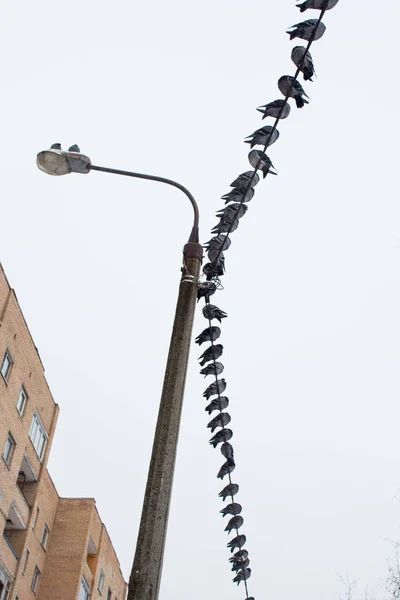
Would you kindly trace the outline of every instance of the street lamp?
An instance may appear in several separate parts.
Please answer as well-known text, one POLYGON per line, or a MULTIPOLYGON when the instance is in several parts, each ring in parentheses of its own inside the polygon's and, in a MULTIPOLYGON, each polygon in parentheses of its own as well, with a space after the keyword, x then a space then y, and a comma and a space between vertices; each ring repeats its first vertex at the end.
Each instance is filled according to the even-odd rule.
POLYGON ((128 600, 154 600, 158 598, 172 487, 182 405, 197 292, 197 285, 202 257, 202 247, 199 243, 198 229, 199 221, 199 213, 197 204, 194 198, 186 188, 173 180, 155 176, 94 166, 86 155, 81 154, 77 145, 64 152, 59 144, 54 144, 51 149, 40 152, 37 156, 37 166, 45 173, 58 176, 73 172, 87 174, 92 170, 161 182, 175 187, 184 192, 191 202, 194 213, 193 225, 188 242, 184 245, 182 273, 161 398, 138 536, 134 560, 128 586, 128 600))

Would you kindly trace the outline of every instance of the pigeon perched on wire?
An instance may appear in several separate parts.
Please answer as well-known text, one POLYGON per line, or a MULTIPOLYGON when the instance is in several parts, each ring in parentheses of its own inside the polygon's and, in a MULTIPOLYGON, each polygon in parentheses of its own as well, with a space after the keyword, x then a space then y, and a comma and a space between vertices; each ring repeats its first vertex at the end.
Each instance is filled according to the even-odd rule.
POLYGON ((229 562, 233 563, 238 562, 241 560, 244 560, 248 558, 249 554, 247 550, 245 549, 241 549, 234 553, 232 557, 229 558, 229 562))
POLYGON ((250 202, 254 195, 254 188, 250 187, 246 192, 246 188, 235 188, 226 194, 220 197, 225 200, 225 204, 228 204, 230 202, 250 202))
POLYGON ((220 336, 221 334, 221 329, 217 326, 210 326, 203 330, 201 334, 200 334, 196 337, 195 342, 200 345, 204 343, 205 342, 213 342, 217 340, 220 336))
POLYGON ((206 263, 203 268, 203 272, 206 277, 208 282, 214 278, 218 278, 224 275, 225 269, 224 263, 225 263, 222 252, 217 263, 206 263))
POLYGON ((219 234, 207 242, 204 246, 207 252, 209 260, 213 263, 219 260, 220 257, 223 256, 222 252, 230 247, 231 241, 227 235, 219 234))
POLYGON ((236 548, 242 548, 246 542, 246 537, 244 534, 240 534, 232 539, 227 545, 227 547, 231 549, 231 553, 233 553, 236 548))
POLYGON ((315 73, 312 57, 309 51, 306 51, 306 48, 302 46, 295 46, 292 51, 291 58, 296 67, 300 68, 300 70, 303 74, 304 80, 312 81, 312 78, 315 73), (303 58, 305 53, 305 58, 303 58))
POLYGON ((222 354, 223 352, 223 345, 221 344, 216 344, 218 345, 213 345, 209 346, 199 358, 198 360, 200 361, 200 366, 203 366, 209 361, 218 359, 222 354))
POLYGON ((229 483, 228 485, 224 487, 218 495, 222 498, 224 502, 228 496, 232 497, 236 495, 239 491, 239 485, 234 483, 229 483))
POLYGON ((250 562, 249 558, 244 560, 242 562, 242 560, 234 562, 233 562, 231 570, 233 572, 241 570, 239 569, 244 569, 249 566, 250 562))
MULTIPOLYGON (((211 229, 211 233, 215 234, 226 233, 233 233, 237 229, 239 225, 239 221, 237 217, 235 217, 232 219, 221 217, 219 223, 211 229)), ((204 272, 204 267, 203 270, 204 272)))
POLYGON ((219 396, 219 397, 213 400, 209 403, 205 409, 208 413, 210 416, 213 411, 218 410, 222 410, 228 407, 229 403, 229 401, 228 397, 224 396, 219 396))
POLYGON ((212 433, 219 427, 225 427, 231 421, 231 417, 229 413, 223 412, 221 412, 208 423, 207 428, 210 428, 212 433))
POLYGON ((233 447, 229 442, 226 442, 222 444, 221 448, 221 452, 222 454, 226 459, 235 457, 234 456, 234 452, 233 447))
POLYGON ((279 89, 284 96, 290 97, 295 99, 296 105, 298 108, 302 108, 304 105, 310 103, 303 96, 309 98, 299 82, 291 76, 287 75, 281 77, 278 81, 278 85, 279 89))
POLYGON ((291 108, 289 104, 284 100, 279 99, 266 104, 261 106, 256 109, 263 114, 262 120, 268 117, 284 119, 288 117, 290 113, 291 108))
POLYGON ((222 319, 228 317, 227 313, 223 311, 215 305, 210 304, 206 304, 203 308, 202 310, 203 316, 207 319, 211 320, 216 319, 221 323, 222 319))
POLYGON ((239 585, 240 582, 243 581, 247 580, 251 575, 251 568, 249 567, 239 571, 233 580, 233 582, 235 582, 239 585))
POLYGON ((224 208, 219 210, 215 215, 222 218, 234 219, 235 217, 239 219, 243 217, 246 212, 247 212, 248 208, 245 204, 236 203, 228 205, 224 208))
POLYGON ((270 146, 276 142, 279 137, 279 131, 272 126, 265 126, 255 131, 253 134, 246 137, 251 139, 245 139, 245 143, 249 143, 252 149, 255 145, 270 146))
POLYGON ((76 144, 73 145, 68 148, 69 153, 70 152, 73 152, 80 153, 80 149, 78 145, 76 144))
POLYGON ((205 282, 201 282, 198 284, 197 295, 197 300, 198 302, 201 298, 205 298, 208 302, 210 296, 214 294, 216 292, 217 288, 216 284, 211 281, 207 281, 205 282))
POLYGON ((242 506, 238 503, 230 503, 221 510, 220 512, 223 516, 224 517, 227 515, 231 515, 235 516, 240 514, 242 511, 242 506))
POLYGON ((226 526, 224 531, 227 531, 229 535, 230 533, 233 529, 238 529, 243 526, 244 521, 243 517, 239 515, 238 516, 234 516, 228 521, 227 526, 226 526))
POLYGON ((247 186, 254 187, 257 185, 260 179, 257 173, 253 171, 247 171, 238 176, 230 185, 230 187, 247 188, 247 186))
POLYGON ((216 448, 219 443, 224 442, 229 440, 233 437, 233 433, 231 429, 222 429, 213 436, 209 441, 209 442, 211 446, 212 444, 213 448, 216 448))
POLYGON ((329 10, 335 7, 339 0, 325 0, 306 0, 306 1, 296 5, 300 10, 301 13, 308 9, 312 9, 323 10, 321 9, 329 10))
POLYGON ((224 365, 221 363, 216 361, 211 363, 200 370, 200 374, 204 375, 206 377, 209 375, 219 376, 222 373, 224 369, 224 365))
POLYGON ((217 475, 217 478, 223 479, 228 474, 232 473, 235 468, 235 463, 232 459, 228 459, 221 467, 217 475))
POLYGON ((220 379, 216 382, 214 382, 209 386, 208 387, 203 394, 203 397, 205 397, 207 401, 212 395, 219 394, 223 393, 227 385, 225 379, 221 378, 223 379, 220 379))
POLYGON ((55 143, 51 145, 50 149, 57 150, 61 150, 61 144, 59 143, 55 143))
POLYGON ((271 169, 275 169, 270 158, 263 152, 259 150, 253 150, 249 153, 248 157, 250 164, 256 169, 262 171, 264 179, 268 173, 274 175, 278 174, 271 169))
POLYGON ((291 40, 297 37, 298 38, 309 41, 313 35, 313 42, 319 39, 325 34, 326 27, 321 20, 319 23, 318 19, 310 19, 303 22, 298 23, 290 27, 286 33, 288 33, 291 40))

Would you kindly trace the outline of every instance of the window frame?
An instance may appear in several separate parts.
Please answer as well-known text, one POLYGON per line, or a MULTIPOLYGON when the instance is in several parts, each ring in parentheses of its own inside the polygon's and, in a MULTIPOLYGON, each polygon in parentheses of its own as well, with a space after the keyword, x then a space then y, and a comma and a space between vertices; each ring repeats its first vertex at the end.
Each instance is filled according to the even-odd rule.
POLYGON ((79 591, 78 600, 89 600, 89 599, 91 595, 90 591, 90 587, 87 582, 84 576, 82 574, 79 591), (82 591, 86 595, 82 596, 82 591))
POLYGON ((14 362, 12 358, 11 354, 8 349, 6 349, 3 358, 0 369, 0 372, 5 382, 8 383, 10 376, 10 375, 14 362), (4 373, 3 371, 6 360, 7 358, 8 362, 8 365, 6 370, 4 373))
POLYGON ((16 407, 18 412, 21 417, 23 417, 25 410, 29 397, 24 386, 22 384, 17 401, 16 407), (22 396, 24 398, 22 403, 20 406, 20 400, 22 396))
POLYGON ((107 596, 107 600, 111 600, 112 598, 112 591, 110 587, 108 587, 107 596))
POLYGON ((33 523, 32 526, 32 530, 35 530, 39 516, 40 512, 40 510, 39 506, 36 506, 36 510, 33 523))
POLYGON ((16 442, 10 430, 9 429, 4 450, 2 456, 3 459, 8 468, 10 468, 12 460, 16 446, 16 442), (10 447, 9 448, 7 452, 7 457, 6 454, 5 456, 7 444, 11 441, 10 447))
POLYGON ((29 559, 30 553, 29 549, 26 549, 26 551, 23 566, 21 572, 22 575, 24 575, 26 571, 27 565, 29 559))
POLYGON ((101 569, 97 589, 101 596, 102 595, 105 579, 105 575, 103 569, 101 569))
POLYGON ((32 579, 31 585, 31 589, 37 596, 38 587, 41 575, 41 572, 37 565, 35 565, 35 567, 32 579))
POLYGON ((48 434, 43 424, 36 409, 33 415, 31 424, 29 432, 29 438, 41 462, 43 461, 43 459, 48 440, 48 434))
POLYGON ((47 524, 45 522, 44 526, 41 540, 40 544, 41 543, 42 548, 46 551, 50 535, 50 530, 47 524))

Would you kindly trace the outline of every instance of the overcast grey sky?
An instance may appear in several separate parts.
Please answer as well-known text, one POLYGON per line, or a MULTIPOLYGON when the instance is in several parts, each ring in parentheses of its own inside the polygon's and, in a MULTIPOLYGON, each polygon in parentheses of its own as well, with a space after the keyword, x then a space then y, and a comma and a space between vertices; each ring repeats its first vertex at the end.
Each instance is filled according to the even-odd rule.
MULTIPOLYGON (((292 0, 131 2, 127 0, 1 1, 0 48, 2 59, 0 259, 14 287, 45 366, 49 384, 61 411, 49 469, 62 496, 94 496, 128 578, 132 561, 180 273, 181 250, 191 227, 191 209, 183 194, 168 187, 99 174, 51 179, 36 169, 35 154, 54 142, 77 143, 95 164, 162 175, 182 182, 197 197, 201 210, 201 238, 205 242, 231 180, 248 168, 245 137, 264 123, 255 107, 280 97, 276 82, 281 75, 294 73, 286 27, 303 19, 292 0)), ((225 289, 213 298, 230 317, 223 322, 224 359, 237 463, 236 472, 253 570, 249 586, 256 599, 337 600, 343 589, 336 573, 358 580, 359 590, 380 593, 392 548, 387 539, 400 539, 399 345, 400 335, 400 210, 398 198, 398 27, 400 12, 398 1, 343 0, 325 16, 326 35, 312 46, 318 78, 305 86, 312 103, 280 124, 280 138, 269 153, 280 175, 261 182, 226 255, 225 289)), ((216 477, 222 456, 210 447, 202 393, 207 384, 197 371, 198 348, 193 345, 183 415, 160 600, 241 599, 246 595, 232 583, 218 491, 223 487, 216 477)), ((194 334, 207 326, 199 310, 194 334)), ((310 10, 303 18, 319 16, 310 10)))

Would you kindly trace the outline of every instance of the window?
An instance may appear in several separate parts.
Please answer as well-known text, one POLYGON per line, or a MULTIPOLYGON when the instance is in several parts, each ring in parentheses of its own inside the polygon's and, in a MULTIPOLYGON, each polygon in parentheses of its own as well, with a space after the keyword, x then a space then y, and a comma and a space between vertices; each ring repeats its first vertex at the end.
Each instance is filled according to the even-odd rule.
POLYGON ((99 576, 98 590, 100 594, 102 594, 104 582, 105 577, 104 574, 103 570, 101 570, 100 577, 99 576))
POLYGON ((42 461, 48 436, 39 416, 36 411, 33 417, 32 422, 29 434, 29 436, 35 449, 38 456, 42 461))
POLYGON ((3 570, 1 566, 0 567, 0 600, 6 600, 9 596, 9 591, 11 586, 11 582, 6 575, 5 571, 3 570))
POLYGON ((50 531, 47 525, 45 524, 42 536, 41 544, 43 548, 44 549, 46 550, 49 537, 50 533, 50 531))
POLYGON ((15 441, 11 433, 9 431, 5 446, 3 454, 3 458, 8 467, 9 467, 11 462, 13 453, 16 445, 15 441))
POLYGON ((90 596, 90 589, 84 577, 82 577, 80 587, 79 593, 78 600, 88 600, 90 596))
POLYGON ((36 565, 35 567, 34 574, 32 580, 31 588, 34 593, 36 594, 37 592, 39 581, 41 573, 38 567, 36 565))
POLYGON ((35 515, 34 520, 32 525, 32 529, 35 529, 39 515, 40 511, 39 506, 37 506, 35 515))
POLYGON ((21 388, 17 402, 17 409, 20 415, 23 416, 23 415, 28 398, 28 396, 23 386, 21 388))
POLYGON ((24 561, 22 571, 22 575, 24 575, 26 570, 27 565, 30 553, 30 552, 27 548, 24 561))
POLYGON ((3 377, 6 382, 8 381, 13 363, 13 361, 10 354, 7 349, 4 356, 1 368, 1 373, 3 377))
POLYGON ((107 600, 111 600, 112 594, 112 592, 110 588, 108 588, 107 599, 107 600))

